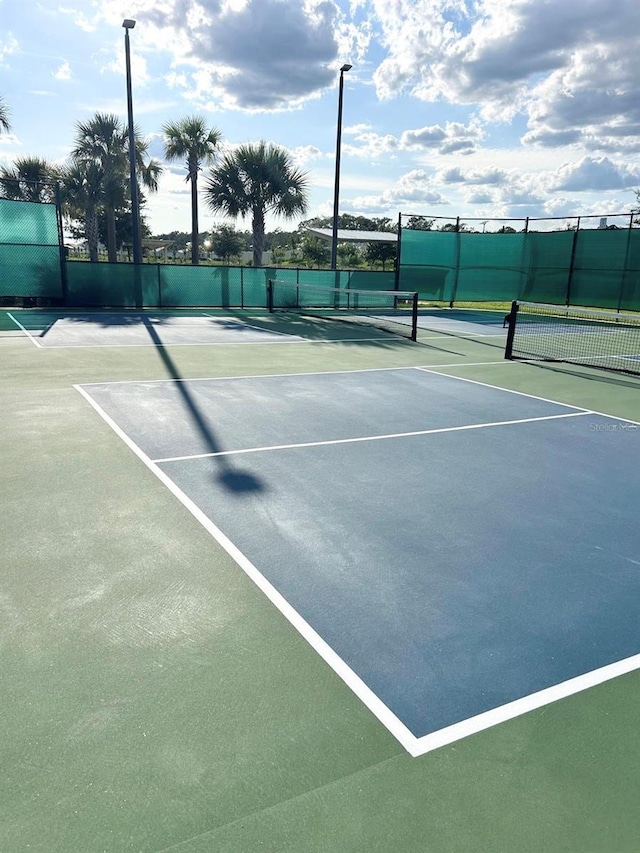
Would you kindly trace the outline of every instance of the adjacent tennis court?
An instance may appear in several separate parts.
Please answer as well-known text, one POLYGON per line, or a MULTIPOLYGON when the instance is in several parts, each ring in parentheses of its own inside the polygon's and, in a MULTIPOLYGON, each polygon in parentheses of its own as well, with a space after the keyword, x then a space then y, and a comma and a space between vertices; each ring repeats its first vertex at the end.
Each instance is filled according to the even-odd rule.
MULTIPOLYGON (((640 543, 636 514, 640 501, 640 377, 564 361, 544 362, 541 348, 517 361, 506 359, 503 312, 419 311, 416 342, 369 322, 376 306, 362 305, 362 317, 311 311, 117 312, 10 311, 1 324, 3 540, 0 641, 4 694, 0 835, 1 849, 47 853, 255 851, 561 851, 635 853, 640 832, 637 706, 640 660, 640 543)), ((394 305, 395 325, 403 325, 407 305, 394 305)), ((612 339, 598 331, 599 354, 612 339)))

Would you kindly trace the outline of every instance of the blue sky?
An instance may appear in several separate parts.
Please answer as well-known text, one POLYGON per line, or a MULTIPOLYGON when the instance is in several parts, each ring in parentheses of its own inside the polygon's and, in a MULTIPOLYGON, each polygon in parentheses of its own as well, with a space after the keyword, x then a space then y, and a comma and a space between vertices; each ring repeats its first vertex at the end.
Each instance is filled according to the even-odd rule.
MULTIPOLYGON (((227 146, 263 139, 285 146, 311 179, 308 217, 332 213, 339 69, 347 61, 354 66, 345 76, 340 212, 397 218, 399 212, 446 217, 538 217, 621 213, 639 205, 633 190, 640 186, 640 65, 637 58, 640 11, 639 0, 99 0, 0 0, 0 92, 11 113, 12 133, 0 136, 0 164, 8 165, 19 155, 35 155, 63 163, 74 141, 75 124, 102 110, 126 117, 123 17, 137 19, 131 37, 135 118, 157 159, 163 160, 161 128, 165 122, 199 112, 220 131, 227 146)), ((181 165, 166 164, 157 195, 149 197, 146 214, 153 233, 190 229, 190 201, 181 165)), ((201 206, 201 230, 224 221, 201 206)), ((267 227, 295 227, 273 219, 267 227)))

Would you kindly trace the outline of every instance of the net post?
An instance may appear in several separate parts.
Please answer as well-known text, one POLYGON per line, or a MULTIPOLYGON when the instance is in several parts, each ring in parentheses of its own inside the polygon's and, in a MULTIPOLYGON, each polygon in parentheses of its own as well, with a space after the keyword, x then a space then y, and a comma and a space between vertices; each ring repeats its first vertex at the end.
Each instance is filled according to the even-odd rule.
POLYGON ((515 333, 518 309, 518 302, 514 300, 511 304, 511 310, 507 316, 508 326, 507 338, 505 350, 505 359, 512 359, 513 344, 515 333))
POLYGON ((412 299, 412 319, 411 340, 415 342, 417 341, 418 317, 418 292, 414 292, 412 299))
POLYGON ((267 285, 267 304, 266 306, 269 313, 273 313, 274 308, 273 291, 273 280, 268 278, 267 285))

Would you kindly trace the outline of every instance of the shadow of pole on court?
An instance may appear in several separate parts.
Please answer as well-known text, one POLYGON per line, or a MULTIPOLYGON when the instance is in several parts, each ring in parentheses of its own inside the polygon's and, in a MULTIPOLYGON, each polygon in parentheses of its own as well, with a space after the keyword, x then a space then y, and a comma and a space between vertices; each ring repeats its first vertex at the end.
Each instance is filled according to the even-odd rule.
MULTIPOLYGON (((223 449, 190 391, 186 381, 181 375, 175 363, 166 349, 157 331, 147 317, 143 317, 142 321, 168 373, 176 382, 176 387, 194 425, 204 442, 207 453, 221 454, 223 449)), ((224 487, 230 491, 238 493, 253 493, 265 491, 265 484, 251 472, 234 467, 225 454, 211 457, 218 467, 217 478, 224 487)))

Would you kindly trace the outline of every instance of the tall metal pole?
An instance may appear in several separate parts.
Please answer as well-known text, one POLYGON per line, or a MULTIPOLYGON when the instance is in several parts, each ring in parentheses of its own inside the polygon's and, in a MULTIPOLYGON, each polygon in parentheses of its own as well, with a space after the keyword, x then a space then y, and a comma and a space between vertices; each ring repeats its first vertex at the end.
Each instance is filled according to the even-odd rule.
POLYGON ((136 175, 135 142, 133 114, 129 31, 135 27, 135 20, 125 19, 122 25, 125 29, 126 86, 127 90, 128 128, 130 175, 130 187, 131 201, 133 256, 134 264, 142 264, 142 254, 139 213, 138 191, 136 175))
POLYGON ((337 263, 337 241, 339 198, 340 165, 341 147, 342 119, 344 73, 353 67, 348 64, 344 64, 340 70, 338 111, 337 132, 336 155, 334 190, 334 200, 332 230, 331 263, 331 269, 336 271, 337 263))

